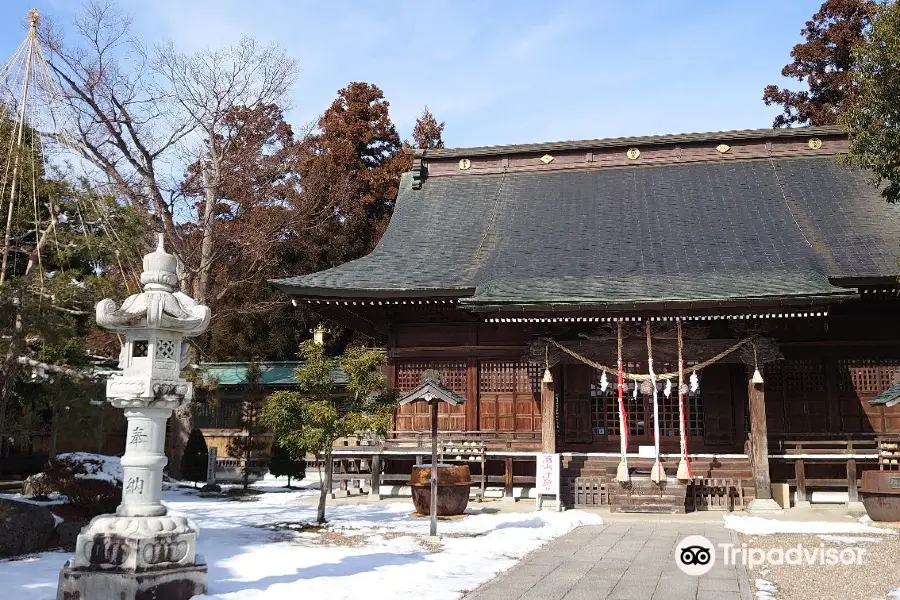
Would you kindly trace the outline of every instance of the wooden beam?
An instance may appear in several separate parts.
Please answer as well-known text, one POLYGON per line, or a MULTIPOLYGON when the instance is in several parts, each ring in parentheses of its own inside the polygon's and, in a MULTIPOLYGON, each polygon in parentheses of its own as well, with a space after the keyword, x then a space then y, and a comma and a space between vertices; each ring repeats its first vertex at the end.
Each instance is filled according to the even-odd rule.
POLYGON ((541 416, 542 430, 541 434, 542 444, 542 452, 547 453, 556 453, 556 429, 555 406, 555 394, 553 381, 542 383, 541 392, 541 416))
POLYGON ((771 499, 771 483, 768 458, 768 444, 764 389, 762 384, 755 384, 751 381, 748 385, 748 390, 750 414, 750 443, 751 461, 756 498, 766 500, 771 499))
POLYGON ((390 348, 388 352, 388 358, 467 358, 471 357, 478 358, 520 358, 527 350, 527 344, 510 346, 478 346, 472 345, 413 347, 390 348))

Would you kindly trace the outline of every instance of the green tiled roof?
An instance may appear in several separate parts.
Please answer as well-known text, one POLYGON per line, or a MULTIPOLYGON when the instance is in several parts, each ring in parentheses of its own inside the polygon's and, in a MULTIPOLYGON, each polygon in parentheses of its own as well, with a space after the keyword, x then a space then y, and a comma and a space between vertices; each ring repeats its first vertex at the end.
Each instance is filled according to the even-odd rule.
POLYGON ((875 398, 869 400, 869 405, 881 405, 892 406, 900 401, 900 383, 898 383, 893 385, 875 398))
MULTIPOLYGON (((247 385, 246 373, 250 362, 215 362, 213 363, 200 363, 199 368, 207 377, 215 379, 220 386, 238 386, 247 385)), ((301 361, 260 362, 262 371, 261 380, 262 385, 271 386, 296 386, 295 369, 304 363, 301 361)), ((347 376, 338 365, 331 375, 337 384, 342 385, 347 383, 347 376)))

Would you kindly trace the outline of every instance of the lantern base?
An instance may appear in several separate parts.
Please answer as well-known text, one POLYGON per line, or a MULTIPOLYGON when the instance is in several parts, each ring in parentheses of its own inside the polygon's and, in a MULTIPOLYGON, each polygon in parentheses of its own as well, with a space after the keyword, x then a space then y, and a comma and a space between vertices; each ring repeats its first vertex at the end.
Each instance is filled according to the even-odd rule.
POLYGON ((114 515, 101 515, 93 519, 77 537, 75 553, 72 563, 73 568, 138 572, 169 568, 189 567, 195 563, 197 532, 192 523, 186 517, 164 516, 126 517, 114 515))
POLYGON ((196 564, 184 567, 166 568, 138 573, 120 570, 98 570, 94 568, 78 568, 69 566, 72 561, 68 561, 60 573, 57 595, 57 600, 104 600, 114 598, 118 600, 135 600, 149 598, 156 598, 170 600, 188 600, 197 595, 204 595, 207 590, 207 566, 199 556, 196 564))

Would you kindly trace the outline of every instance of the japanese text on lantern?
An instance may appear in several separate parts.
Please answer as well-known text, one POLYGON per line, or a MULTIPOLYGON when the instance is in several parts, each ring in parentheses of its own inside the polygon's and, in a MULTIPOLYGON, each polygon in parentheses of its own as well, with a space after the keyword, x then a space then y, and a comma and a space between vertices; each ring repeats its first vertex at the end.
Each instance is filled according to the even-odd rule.
POLYGON ((137 426, 132 429, 128 443, 131 445, 138 445, 143 443, 147 441, 148 437, 143 428, 139 426, 137 426))

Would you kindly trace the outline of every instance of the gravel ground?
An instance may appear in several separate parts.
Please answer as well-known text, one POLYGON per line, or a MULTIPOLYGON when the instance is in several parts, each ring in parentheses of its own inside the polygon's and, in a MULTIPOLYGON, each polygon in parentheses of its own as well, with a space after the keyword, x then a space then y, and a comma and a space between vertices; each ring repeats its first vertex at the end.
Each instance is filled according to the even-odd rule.
MULTIPOLYGON (((855 547, 865 549, 861 564, 845 565, 765 565, 750 569, 750 578, 757 600, 885 600, 889 598, 889 592, 900 588, 900 570, 896 560, 900 553, 900 535, 847 534, 834 536, 811 534, 778 534, 759 536, 741 534, 741 542, 767 551, 774 548, 792 548, 800 544, 811 550, 821 547, 840 549, 855 547)), ((893 527, 900 529, 900 524, 893 527)))

